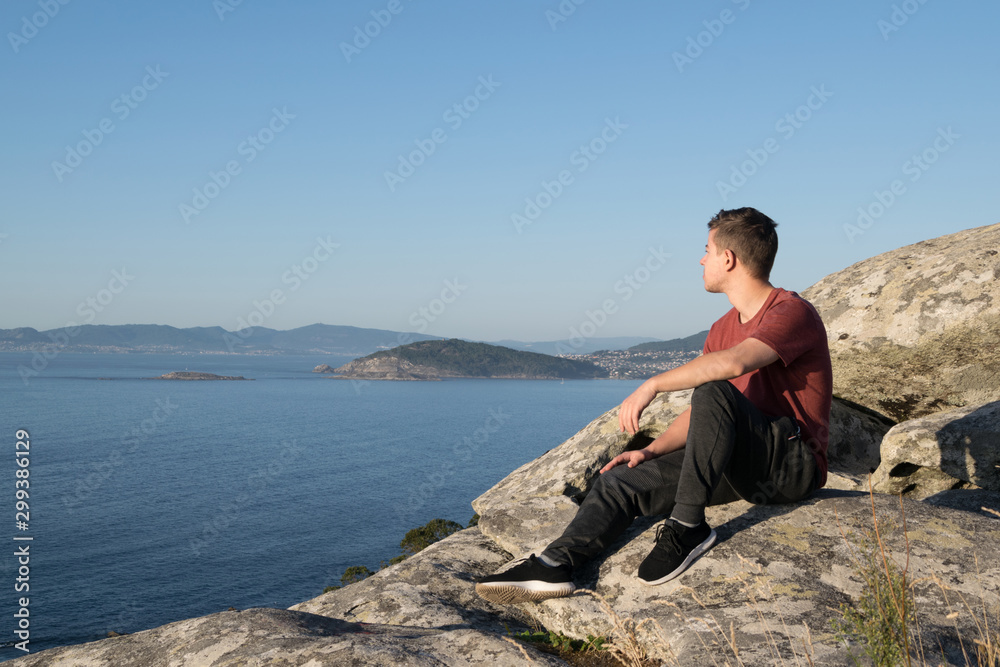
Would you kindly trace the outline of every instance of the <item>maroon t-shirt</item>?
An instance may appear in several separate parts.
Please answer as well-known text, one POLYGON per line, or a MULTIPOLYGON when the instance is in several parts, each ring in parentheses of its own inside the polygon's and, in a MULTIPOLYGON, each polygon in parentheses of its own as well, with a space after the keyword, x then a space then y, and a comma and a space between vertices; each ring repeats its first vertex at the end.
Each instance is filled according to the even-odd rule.
POLYGON ((728 349, 750 337, 760 340, 777 353, 779 360, 767 366, 730 380, 737 389, 764 413, 773 417, 786 416, 795 418, 801 427, 804 441, 816 443, 812 449, 822 473, 820 486, 825 485, 828 470, 827 455, 832 394, 832 368, 825 327, 815 308, 796 293, 775 287, 755 316, 749 322, 741 323, 739 312, 734 308, 712 325, 704 347, 704 353, 728 349))

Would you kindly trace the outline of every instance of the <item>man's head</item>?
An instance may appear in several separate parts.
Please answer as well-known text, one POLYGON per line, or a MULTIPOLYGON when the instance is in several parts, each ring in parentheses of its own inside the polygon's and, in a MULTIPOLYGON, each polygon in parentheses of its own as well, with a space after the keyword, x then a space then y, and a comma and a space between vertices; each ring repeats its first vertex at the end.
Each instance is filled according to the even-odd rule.
MULTIPOLYGON (((778 249, 778 239, 775 229, 777 225, 772 219, 753 208, 745 207, 731 210, 722 210, 709 221, 710 246, 709 255, 714 251, 718 255, 724 255, 728 250, 737 264, 741 264, 750 278, 767 281, 778 249)), ((706 274, 709 267, 703 259, 706 269, 706 274)), ((715 260, 724 259, 716 256, 715 260)))

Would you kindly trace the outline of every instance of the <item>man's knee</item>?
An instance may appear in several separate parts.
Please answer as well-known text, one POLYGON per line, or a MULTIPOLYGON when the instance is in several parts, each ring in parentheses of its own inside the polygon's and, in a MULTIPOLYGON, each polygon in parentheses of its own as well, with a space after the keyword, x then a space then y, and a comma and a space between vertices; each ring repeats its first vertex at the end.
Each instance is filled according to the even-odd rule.
POLYGON ((624 508, 632 504, 632 500, 638 490, 639 482, 638 478, 642 473, 636 468, 630 468, 626 465, 619 465, 605 473, 598 475, 588 495, 593 494, 602 499, 604 503, 614 506, 624 508))
POLYGON ((733 402, 734 396, 735 388, 729 381, 723 380, 718 380, 705 383, 695 388, 692 397, 692 408, 696 405, 713 404, 728 404, 733 402))
POLYGON ((604 473, 598 475, 591 489, 591 493, 596 493, 607 498, 608 494, 621 495, 622 481, 621 477, 623 467, 627 470, 627 466, 619 465, 604 473))

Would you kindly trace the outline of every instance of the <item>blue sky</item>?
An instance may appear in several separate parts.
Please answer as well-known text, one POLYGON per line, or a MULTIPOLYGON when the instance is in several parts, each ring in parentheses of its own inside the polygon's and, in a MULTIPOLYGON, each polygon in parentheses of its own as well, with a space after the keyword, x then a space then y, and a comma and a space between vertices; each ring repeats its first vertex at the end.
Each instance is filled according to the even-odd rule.
POLYGON ((54 328, 72 323, 239 327, 241 320, 283 330, 319 322, 482 339, 562 340, 588 320, 591 336, 681 337, 706 327, 730 306, 724 296, 704 293, 700 266, 708 219, 723 207, 755 206, 779 222, 780 249, 772 282, 796 291, 869 256, 920 240, 997 222, 996 156, 1000 150, 997 29, 1000 7, 992 2, 846 0, 841 2, 762 2, 456 1, 274 2, 255 0, 106 1, 11 0, 0 5, 0 69, 5 91, 0 262, 4 291, 0 328, 54 328))

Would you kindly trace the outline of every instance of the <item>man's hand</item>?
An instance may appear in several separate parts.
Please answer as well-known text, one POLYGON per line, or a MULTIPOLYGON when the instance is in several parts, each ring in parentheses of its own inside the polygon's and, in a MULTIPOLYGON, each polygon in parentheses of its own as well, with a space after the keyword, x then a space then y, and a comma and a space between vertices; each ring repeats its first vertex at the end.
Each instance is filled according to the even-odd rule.
POLYGON ((622 431, 627 431, 630 435, 634 435, 638 431, 639 425, 639 419, 643 411, 650 403, 656 395, 656 391, 649 387, 647 382, 642 385, 631 394, 622 404, 619 411, 619 423, 622 431))
POLYGON ((624 452, 615 457, 606 465, 600 470, 602 474, 621 464, 627 464, 629 468, 633 468, 643 462, 651 459, 655 457, 653 453, 645 449, 624 452))

